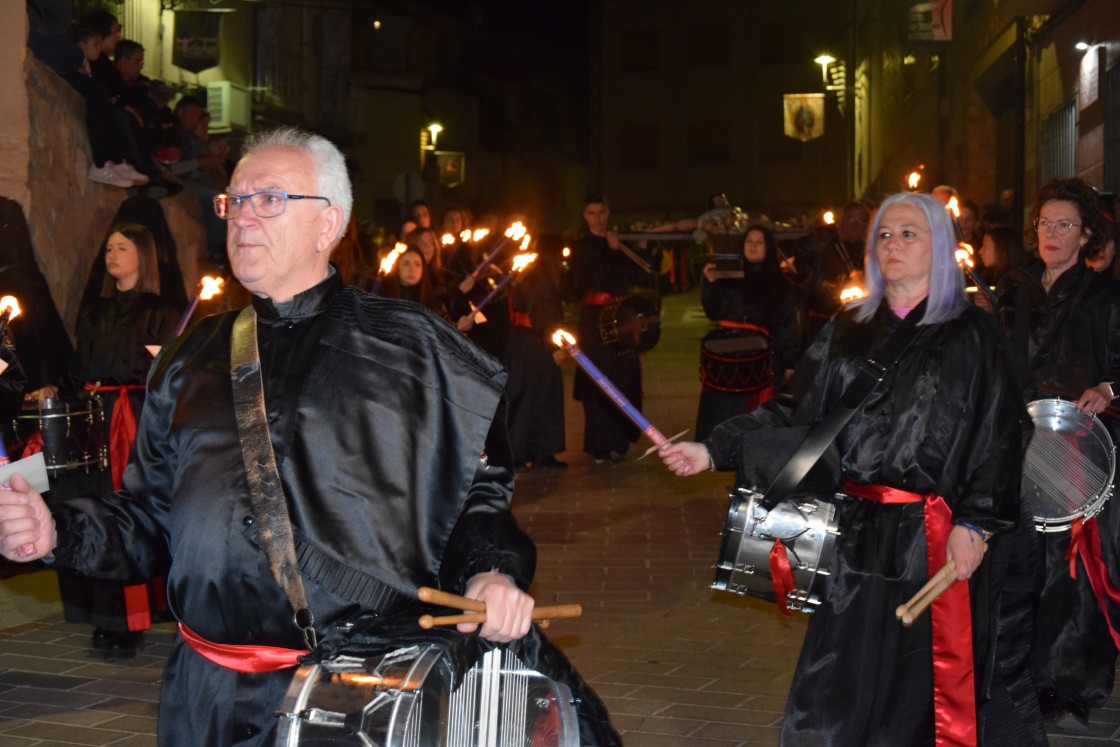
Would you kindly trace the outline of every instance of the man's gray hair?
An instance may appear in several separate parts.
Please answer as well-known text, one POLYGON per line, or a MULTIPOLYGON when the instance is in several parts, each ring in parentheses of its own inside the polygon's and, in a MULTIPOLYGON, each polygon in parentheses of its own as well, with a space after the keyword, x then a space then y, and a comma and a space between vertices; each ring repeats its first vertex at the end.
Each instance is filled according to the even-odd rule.
POLYGON ((331 204, 340 207, 342 211, 342 223, 335 241, 341 238, 349 225, 353 202, 353 194, 344 156, 334 144, 322 136, 292 127, 283 127, 256 133, 247 140, 244 149, 244 156, 262 148, 277 146, 288 146, 298 148, 308 153, 315 163, 318 195, 328 198, 331 204))

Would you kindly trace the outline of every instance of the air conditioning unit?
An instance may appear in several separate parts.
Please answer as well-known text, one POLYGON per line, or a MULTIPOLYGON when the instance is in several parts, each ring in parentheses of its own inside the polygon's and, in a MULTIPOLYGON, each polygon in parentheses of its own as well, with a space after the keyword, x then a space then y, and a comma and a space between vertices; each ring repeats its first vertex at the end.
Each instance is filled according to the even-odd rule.
POLYGON ((207 109, 211 117, 210 128, 211 133, 229 132, 233 127, 249 128, 251 117, 251 100, 249 90, 233 84, 229 81, 214 81, 207 83, 207 109))

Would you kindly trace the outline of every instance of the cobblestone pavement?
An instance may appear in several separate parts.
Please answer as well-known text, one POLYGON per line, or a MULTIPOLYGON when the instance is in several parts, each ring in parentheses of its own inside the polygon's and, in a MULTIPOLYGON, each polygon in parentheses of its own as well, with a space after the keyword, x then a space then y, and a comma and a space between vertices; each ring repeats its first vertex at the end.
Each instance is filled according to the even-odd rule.
MULTIPOLYGON (((570 463, 569 469, 533 471, 519 474, 513 509, 540 549, 534 595, 540 604, 578 602, 584 607, 581 619, 555 621, 548 632, 604 699, 628 747, 776 745, 785 697, 808 616, 783 617, 772 604, 709 590, 727 508, 726 475, 708 474, 684 480, 672 477, 652 457, 636 462, 638 448, 620 465, 597 465, 581 452, 582 412, 570 398, 571 363, 567 367, 568 451, 559 457, 570 463)), ((116 663, 93 658, 88 650, 90 628, 63 622, 58 607, 56 582, 49 572, 13 576, 10 566, 0 584, 0 746, 43 747, 58 745, 154 745, 155 711, 162 667, 174 630, 166 623, 147 633, 145 649, 135 659, 116 663)), ((706 328, 695 294, 666 297, 660 344, 644 358, 646 415, 669 435, 693 426, 697 394, 697 341, 706 328)), ((1107 707, 1094 712, 1090 736, 1051 735, 1055 747, 1095 747, 1120 742, 1120 695, 1114 695, 1107 707)))

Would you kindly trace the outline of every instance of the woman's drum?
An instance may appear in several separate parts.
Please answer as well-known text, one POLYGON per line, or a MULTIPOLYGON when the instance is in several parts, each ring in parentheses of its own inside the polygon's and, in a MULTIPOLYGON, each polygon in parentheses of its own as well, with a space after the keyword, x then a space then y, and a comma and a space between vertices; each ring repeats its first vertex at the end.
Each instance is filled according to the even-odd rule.
POLYGON ((25 403, 21 413, 12 420, 3 436, 14 459, 29 448, 42 451, 48 474, 52 477, 65 473, 80 471, 90 472, 106 468, 108 464, 108 454, 104 439, 104 420, 100 401, 89 396, 75 399, 49 398, 40 402, 25 403))
POLYGON ((658 308, 648 299, 642 296, 626 296, 603 307, 600 313, 599 324, 600 337, 604 345, 614 353, 621 356, 631 356, 646 352, 656 345, 660 337, 660 320, 658 308))
POLYGON ((302 747, 422 747, 448 745, 459 747, 504 747, 508 745, 539 747, 579 747, 578 719, 569 688, 525 667, 514 655, 500 648, 487 652, 454 689, 452 667, 445 652, 433 643, 406 646, 377 658, 340 657, 325 663, 300 667, 292 681, 281 710, 281 722, 276 741, 277 746, 302 747))
POLYGON ((762 328, 745 326, 741 328, 720 327, 709 332, 701 341, 700 379, 704 387, 721 392, 741 394, 759 392, 774 386, 774 352, 769 337, 762 328))
POLYGON ((1059 399, 1040 399, 1029 403, 1026 408, 1034 424, 1034 433, 1024 456, 1021 494, 1029 503, 1037 531, 1045 533, 1068 531, 1076 521, 1096 517, 1112 494, 1115 469, 1115 450, 1112 439, 1103 423, 1095 415, 1078 411, 1073 403, 1059 399))
POLYGON ((763 495, 751 489, 737 488, 732 494, 713 589, 775 601, 775 588, 771 565, 771 552, 778 541, 784 545, 789 558, 795 588, 786 592, 787 609, 811 613, 820 602, 837 538, 840 533, 833 504, 822 501, 783 501, 769 511, 759 503, 763 495))

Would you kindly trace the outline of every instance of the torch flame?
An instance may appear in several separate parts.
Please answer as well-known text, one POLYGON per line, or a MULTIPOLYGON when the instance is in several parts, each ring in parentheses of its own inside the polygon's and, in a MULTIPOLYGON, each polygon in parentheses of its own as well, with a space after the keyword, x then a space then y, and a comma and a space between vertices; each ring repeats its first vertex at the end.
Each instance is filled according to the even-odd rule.
POLYGON ((464 229, 459 235, 460 240, 464 242, 472 240, 472 232, 468 229, 464 229))
POLYGON ((569 258, 571 254, 571 250, 570 247, 566 246, 562 248, 562 254, 563 258, 569 258))
POLYGON ((382 261, 380 265, 380 272, 384 275, 388 274, 392 269, 399 255, 407 249, 407 245, 398 241, 394 247, 382 261))
POLYGON ((486 237, 489 233, 489 229, 482 228, 480 229, 476 229, 473 234, 471 240, 477 242, 486 237))
POLYGON ((973 268, 974 264, 968 251, 963 248, 958 248, 955 253, 955 258, 958 264, 964 267, 973 268))
POLYGON ((954 218, 959 218, 960 214, 957 197, 953 195, 946 204, 946 208, 953 213, 954 218))
POLYGON ((523 252, 530 246, 532 239, 530 234, 526 233, 523 238, 519 247, 518 250, 523 252))
POLYGON ((521 272, 538 257, 537 253, 533 253, 531 254, 520 254, 514 257, 512 265, 512 272, 521 272))
POLYGON ((835 222, 835 216, 833 211, 827 210, 822 216, 823 222, 828 225, 833 225, 835 222))
POLYGON ((0 298, 0 314, 1 314, 10 309, 10 315, 9 319, 14 319, 20 315, 21 311, 20 307, 16 298, 9 295, 7 295, 0 298))
POLYGON ((915 192, 918 188, 919 183, 921 179, 921 174, 916 171, 909 173, 908 181, 909 189, 915 192))
POLYGON ((446 233, 441 236, 441 244, 445 246, 449 246, 454 244, 456 239, 454 235, 450 233, 446 233))
POLYGON ((846 288, 841 292, 840 297, 841 303, 846 303, 863 298, 866 294, 862 288, 857 285, 846 288))
POLYGON ((514 240, 519 240, 526 235, 526 229, 522 222, 518 221, 514 223, 506 230, 504 235, 514 240))
POLYGON ((558 329, 552 336, 553 343, 559 347, 564 348, 574 345, 576 342, 575 338, 563 329, 558 329))
POLYGON ((199 294, 200 299, 204 300, 208 300, 221 293, 223 285, 225 281, 223 277, 215 277, 205 276, 201 278, 202 289, 199 294))

